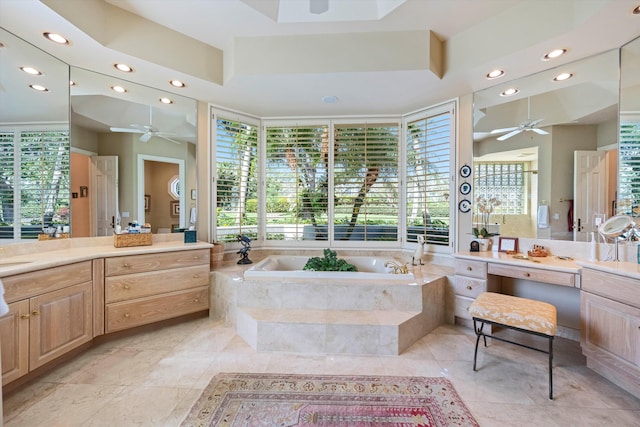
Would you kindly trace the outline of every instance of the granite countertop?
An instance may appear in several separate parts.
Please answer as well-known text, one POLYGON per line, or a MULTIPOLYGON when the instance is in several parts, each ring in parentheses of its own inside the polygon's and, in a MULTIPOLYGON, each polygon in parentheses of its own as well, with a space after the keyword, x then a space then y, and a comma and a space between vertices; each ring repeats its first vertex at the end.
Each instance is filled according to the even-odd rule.
POLYGON ((118 248, 114 247, 112 237, 62 239, 58 241, 34 242, 13 244, 5 246, 0 254, 0 277, 10 276, 15 274, 28 272, 78 262, 100 258, 129 255, 134 255, 209 248, 214 246, 207 242, 184 243, 182 234, 174 235, 153 235, 153 244, 148 246, 141 246, 118 248))
MULTIPOLYGON (((484 251, 486 252, 459 252, 453 255, 457 258, 497 263, 521 267, 542 269, 572 273, 576 274, 580 272, 580 260, 570 259, 562 259, 556 256, 538 257, 526 257, 526 259, 519 259, 511 255, 500 252, 484 251)), ((527 256, 524 254, 515 254, 521 256, 527 256)))

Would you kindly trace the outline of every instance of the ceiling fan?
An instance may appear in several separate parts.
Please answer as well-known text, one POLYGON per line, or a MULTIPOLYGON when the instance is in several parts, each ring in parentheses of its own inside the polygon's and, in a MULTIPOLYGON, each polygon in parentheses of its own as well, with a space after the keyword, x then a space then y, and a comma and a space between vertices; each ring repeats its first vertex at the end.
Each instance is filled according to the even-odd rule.
POLYGON ((491 130, 490 134, 507 133, 497 138, 498 141, 503 141, 512 137, 522 132, 527 131, 532 131, 543 136, 549 133, 541 129, 537 128, 537 125, 545 119, 541 119, 531 120, 530 113, 530 98, 527 98, 528 113, 527 120, 519 125, 520 126, 505 128, 491 130))
POLYGON ((113 132, 134 133, 141 134, 139 140, 144 143, 148 142, 153 136, 159 137, 176 144, 180 144, 182 143, 169 137, 171 136, 175 136, 175 134, 165 132, 161 132, 158 128, 154 127, 152 123, 152 108, 150 108, 149 115, 149 124, 147 125, 132 124, 130 128, 126 128, 112 127, 109 129, 113 132))

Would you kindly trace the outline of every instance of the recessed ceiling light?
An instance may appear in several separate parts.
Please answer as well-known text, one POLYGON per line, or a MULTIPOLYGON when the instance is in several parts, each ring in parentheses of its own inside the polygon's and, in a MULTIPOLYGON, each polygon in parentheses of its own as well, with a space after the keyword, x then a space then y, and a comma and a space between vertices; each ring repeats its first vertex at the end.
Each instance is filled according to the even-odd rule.
POLYGON ((555 49, 549 52, 543 56, 542 60, 546 61, 551 60, 557 58, 566 53, 567 53, 568 49, 564 48, 560 49, 555 49))
POLYGON ((127 65, 123 63, 117 63, 113 65, 113 66, 120 71, 129 73, 134 71, 134 69, 127 65))
POLYGON ((520 92, 518 89, 514 88, 509 88, 501 93, 500 96, 506 97, 507 96, 511 96, 516 94, 520 92))
POLYGON ((33 85, 29 85, 29 87, 37 91, 46 92, 48 91, 48 89, 42 85, 32 84, 33 85))
POLYGON ((160 102, 164 104, 173 104, 173 100, 170 100, 172 99, 165 97, 163 97, 159 99, 160 102))
POLYGON ((43 36, 49 40, 58 44, 69 45, 70 41, 61 35, 56 33, 47 32, 43 32, 43 36))
POLYGON ((486 76, 487 79, 493 79, 501 77, 505 75, 505 71, 500 69, 495 69, 488 73, 486 76))
POLYGON ((126 93, 127 91, 126 89, 121 86, 111 86, 111 89, 115 91, 115 92, 122 93, 126 93))
POLYGON ((565 72, 559 74, 553 78, 553 81, 564 81, 574 76, 572 75, 574 74, 565 72))
POLYGON ((325 96, 322 98, 322 102, 326 104, 333 104, 338 102, 338 98, 339 97, 331 95, 333 96, 325 96))
POLYGON ((186 87, 186 84, 179 80, 170 80, 169 82, 172 86, 180 88, 182 88, 186 87))
POLYGON ((32 75, 42 75, 42 73, 38 70, 32 67, 24 66, 19 68, 26 73, 32 75))
POLYGON ((636 15, 640 14, 640 5, 639 5, 635 7, 632 12, 634 14, 638 14, 636 15))

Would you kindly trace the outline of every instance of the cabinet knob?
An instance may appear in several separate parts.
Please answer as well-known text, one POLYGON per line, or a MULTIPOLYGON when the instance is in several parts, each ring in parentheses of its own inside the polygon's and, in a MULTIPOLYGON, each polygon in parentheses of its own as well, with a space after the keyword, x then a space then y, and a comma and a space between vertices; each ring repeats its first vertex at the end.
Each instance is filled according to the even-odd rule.
POLYGON ((125 264, 124 262, 123 267, 128 268, 132 267, 131 266, 130 264, 126 263, 125 264))
POLYGON ((526 272, 524 274, 525 277, 530 277, 530 273, 526 272))
POLYGON ((22 314, 21 317, 21 319, 29 319, 30 317, 30 315, 28 314, 22 314))
POLYGON ((468 285, 466 287, 467 290, 472 290, 472 286, 468 285))
POLYGON ((38 310, 33 310, 31 314, 35 316, 35 315, 39 315, 40 314, 38 310))
POLYGON ((126 290, 130 289, 130 286, 129 285, 125 285, 122 287, 126 290))
POLYGON ((195 303, 198 303, 199 301, 198 297, 197 299, 196 297, 194 300, 195 303))
POLYGON ((128 313, 124 313, 124 317, 127 318, 131 317, 129 316, 131 315, 127 312, 128 313))
POLYGON ((193 260, 198 260, 201 258, 199 256, 195 256, 194 255, 193 260))
POLYGON ((199 274, 192 274, 192 278, 197 279, 195 278, 199 278, 199 274))
POLYGON ((474 269, 472 267, 468 266, 467 269, 467 271, 471 271, 474 269))

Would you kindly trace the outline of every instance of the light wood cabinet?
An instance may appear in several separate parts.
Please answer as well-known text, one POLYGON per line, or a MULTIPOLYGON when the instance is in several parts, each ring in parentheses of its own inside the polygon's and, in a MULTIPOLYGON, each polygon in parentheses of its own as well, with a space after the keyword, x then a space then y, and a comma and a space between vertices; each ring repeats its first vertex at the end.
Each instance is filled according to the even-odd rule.
POLYGON ((44 270, 4 277, 5 299, 9 302, 10 312, 0 319, 0 344, 2 348, 2 376, 3 384, 7 384, 71 350, 93 339, 93 322, 92 275, 91 260, 44 270))
POLYGON ((640 280, 630 278, 585 268, 582 273, 581 310, 581 344, 583 353, 587 358, 587 366, 636 396, 640 398, 640 280))
POLYGON ((455 280, 453 286, 453 310, 454 318, 457 323, 470 324, 471 316, 468 312, 468 308, 479 294, 486 291, 493 292, 499 291, 499 283, 495 278, 488 275, 488 269, 487 262, 464 259, 456 259, 454 268, 455 274, 455 280))
POLYGON ((167 253, 114 257, 105 259, 105 331, 109 333, 166 319, 209 309, 210 252, 208 248, 193 250, 167 253))

